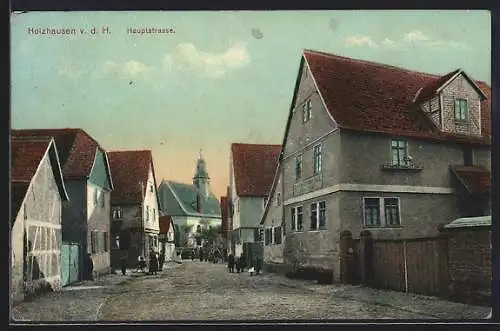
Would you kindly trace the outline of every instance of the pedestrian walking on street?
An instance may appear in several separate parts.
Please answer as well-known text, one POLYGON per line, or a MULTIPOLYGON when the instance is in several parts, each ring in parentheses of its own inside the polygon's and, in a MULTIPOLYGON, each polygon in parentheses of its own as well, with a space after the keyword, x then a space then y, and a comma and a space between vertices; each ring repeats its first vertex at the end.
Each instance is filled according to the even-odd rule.
POLYGON ((141 255, 137 257, 139 258, 138 259, 137 272, 144 272, 144 271, 146 267, 146 262, 143 256, 141 255))
POLYGON ((159 259, 159 271, 162 271, 163 269, 163 265, 165 261, 165 254, 163 251, 161 254, 160 252, 159 259))
POLYGON ((195 250, 193 250, 195 249, 191 250, 191 258, 193 262, 196 256, 195 255, 195 250))
POLYGON ((94 268, 93 261, 91 255, 91 253, 89 253, 85 256, 84 261, 84 270, 83 279, 86 280, 93 280, 93 272, 94 268))
POLYGON ((203 251, 200 247, 199 254, 200 262, 203 262, 204 256, 203 251))
POLYGON ((120 260, 121 264, 121 269, 122 275, 126 275, 127 261, 127 256, 122 256, 120 260))
POLYGON ((149 273, 152 275, 156 275, 156 274, 158 270, 158 261, 156 252, 152 249, 150 250, 149 261, 149 273))
POLYGON ((240 262, 240 271, 243 272, 244 272, 245 266, 246 268, 245 260, 243 254, 243 252, 240 256, 239 260, 240 262))
POLYGON ((231 253, 228 257, 228 269, 230 273, 233 273, 234 271, 234 266, 235 262, 234 259, 234 255, 232 254, 231 253))

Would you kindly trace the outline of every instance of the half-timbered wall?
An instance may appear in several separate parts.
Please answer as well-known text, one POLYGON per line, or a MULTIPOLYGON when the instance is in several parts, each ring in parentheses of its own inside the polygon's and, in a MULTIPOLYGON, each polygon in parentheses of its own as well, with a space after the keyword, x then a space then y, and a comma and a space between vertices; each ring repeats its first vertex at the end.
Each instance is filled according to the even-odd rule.
POLYGON ((42 161, 41 165, 26 195, 26 197, 17 217, 16 221, 24 222, 25 228, 23 235, 24 267, 23 265, 24 277, 24 289, 26 293, 31 293, 35 292, 43 287, 49 287, 53 290, 57 290, 61 287, 60 280, 60 256, 61 234, 61 212, 62 208, 61 199, 48 156, 46 156, 42 161))

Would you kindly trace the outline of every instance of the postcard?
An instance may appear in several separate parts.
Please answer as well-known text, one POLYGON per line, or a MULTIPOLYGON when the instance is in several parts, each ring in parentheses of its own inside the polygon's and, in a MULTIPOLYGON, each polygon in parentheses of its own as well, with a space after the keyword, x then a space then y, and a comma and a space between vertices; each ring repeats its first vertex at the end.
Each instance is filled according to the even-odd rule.
POLYGON ((11 229, 10 280, 11 320, 17 323, 55 321, 60 323, 222 321, 276 321, 403 320, 491 319, 491 19, 488 10, 324 11, 234 11, 12 12, 11 17, 11 229))

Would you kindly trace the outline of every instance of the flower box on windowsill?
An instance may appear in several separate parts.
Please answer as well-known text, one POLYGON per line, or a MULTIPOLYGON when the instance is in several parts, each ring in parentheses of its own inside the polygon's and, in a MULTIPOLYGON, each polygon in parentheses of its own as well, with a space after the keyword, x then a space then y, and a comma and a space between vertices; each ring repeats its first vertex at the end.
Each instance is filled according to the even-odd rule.
POLYGON ((387 163, 382 165, 381 168, 383 170, 387 170, 391 171, 393 170, 400 171, 398 170, 413 171, 419 171, 423 170, 423 167, 412 162, 408 162, 403 164, 399 164, 387 163))

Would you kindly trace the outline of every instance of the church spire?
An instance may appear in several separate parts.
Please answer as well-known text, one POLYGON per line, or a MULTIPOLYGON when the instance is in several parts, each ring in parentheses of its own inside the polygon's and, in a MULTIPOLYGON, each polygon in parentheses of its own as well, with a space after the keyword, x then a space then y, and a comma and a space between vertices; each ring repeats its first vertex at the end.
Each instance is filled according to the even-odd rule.
POLYGON ((199 157, 197 161, 195 174, 193 178, 193 184, 203 193, 205 197, 208 196, 209 192, 210 178, 207 171, 206 166, 206 164, 202 156, 202 149, 200 149, 199 153, 199 157))

